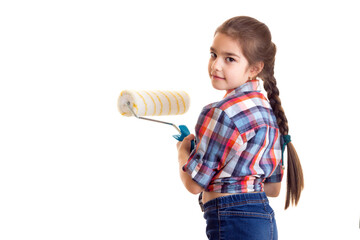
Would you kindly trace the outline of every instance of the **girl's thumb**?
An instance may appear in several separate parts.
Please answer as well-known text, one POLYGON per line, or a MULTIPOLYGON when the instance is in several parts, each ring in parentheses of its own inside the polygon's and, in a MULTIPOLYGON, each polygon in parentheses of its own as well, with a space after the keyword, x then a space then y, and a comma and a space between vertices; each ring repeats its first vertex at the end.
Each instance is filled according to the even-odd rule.
POLYGON ((184 138, 184 140, 189 141, 193 140, 195 137, 193 134, 192 134, 188 135, 188 136, 184 138))

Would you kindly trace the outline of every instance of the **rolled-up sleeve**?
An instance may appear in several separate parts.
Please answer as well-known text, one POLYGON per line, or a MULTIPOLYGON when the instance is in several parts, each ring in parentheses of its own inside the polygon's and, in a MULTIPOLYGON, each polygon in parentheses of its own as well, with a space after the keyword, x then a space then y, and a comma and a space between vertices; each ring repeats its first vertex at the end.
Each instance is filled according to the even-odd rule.
POLYGON ((281 163, 279 163, 274 172, 267 178, 266 178, 264 182, 267 183, 274 183, 281 182, 283 177, 283 168, 281 163))
POLYGON ((192 178, 196 182, 202 187, 206 189, 214 175, 223 167, 225 163, 235 155, 238 148, 237 143, 238 145, 237 139, 240 134, 237 128, 233 122, 224 111, 218 108, 204 108, 200 116, 196 125, 196 147, 191 154, 187 162, 183 167, 183 170, 187 172, 192 178))

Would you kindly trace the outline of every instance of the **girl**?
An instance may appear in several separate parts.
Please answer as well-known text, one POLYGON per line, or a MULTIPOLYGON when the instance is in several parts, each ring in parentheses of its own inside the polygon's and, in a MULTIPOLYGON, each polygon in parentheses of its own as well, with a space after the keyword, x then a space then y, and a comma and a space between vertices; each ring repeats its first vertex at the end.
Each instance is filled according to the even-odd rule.
POLYGON ((217 28, 210 51, 208 70, 213 87, 218 90, 225 90, 226 94, 223 100, 204 107, 196 125, 196 148, 190 153, 190 143, 195 137, 190 135, 177 144, 180 170, 180 176, 186 188, 193 194, 201 193, 199 199, 207 225, 206 232, 209 239, 277 239, 277 229, 273 211, 269 204, 267 197, 275 197, 279 195, 283 173, 283 157, 284 147, 288 146, 287 183, 287 191, 285 209, 292 203, 297 205, 303 186, 303 178, 301 166, 298 157, 288 134, 288 122, 281 104, 274 74, 274 67, 276 47, 271 38, 271 33, 266 25, 253 18, 242 16, 229 19, 217 28), (267 98, 259 92, 259 79, 264 80, 264 87, 267 93, 267 98))

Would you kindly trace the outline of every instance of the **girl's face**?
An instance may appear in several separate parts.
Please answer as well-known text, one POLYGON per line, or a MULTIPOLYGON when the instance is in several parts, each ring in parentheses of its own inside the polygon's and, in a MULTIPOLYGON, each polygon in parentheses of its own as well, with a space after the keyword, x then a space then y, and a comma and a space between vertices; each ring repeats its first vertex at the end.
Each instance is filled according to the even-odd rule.
POLYGON ((240 86, 245 83, 250 76, 252 78, 256 76, 253 69, 249 67, 249 63, 242 53, 241 47, 238 41, 226 35, 221 33, 217 33, 214 38, 213 43, 210 49, 211 56, 209 61, 208 70, 210 78, 211 78, 213 87, 218 90, 231 90, 240 86))

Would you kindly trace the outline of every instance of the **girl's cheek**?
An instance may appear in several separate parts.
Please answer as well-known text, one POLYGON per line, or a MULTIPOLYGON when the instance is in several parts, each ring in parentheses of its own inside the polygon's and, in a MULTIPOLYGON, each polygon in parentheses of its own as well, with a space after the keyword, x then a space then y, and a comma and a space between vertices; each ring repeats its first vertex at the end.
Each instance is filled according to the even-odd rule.
POLYGON ((211 74, 212 62, 212 61, 210 58, 208 65, 208 69, 209 75, 211 74))

